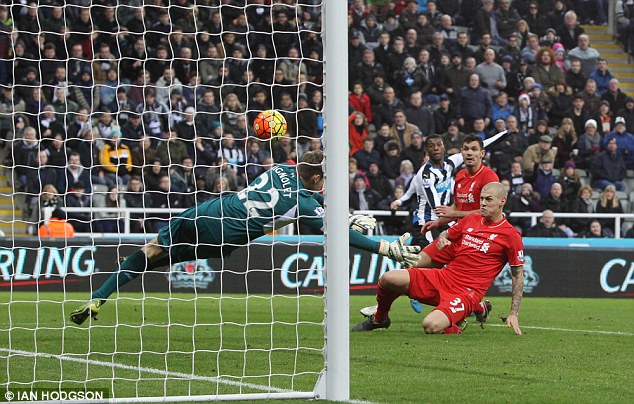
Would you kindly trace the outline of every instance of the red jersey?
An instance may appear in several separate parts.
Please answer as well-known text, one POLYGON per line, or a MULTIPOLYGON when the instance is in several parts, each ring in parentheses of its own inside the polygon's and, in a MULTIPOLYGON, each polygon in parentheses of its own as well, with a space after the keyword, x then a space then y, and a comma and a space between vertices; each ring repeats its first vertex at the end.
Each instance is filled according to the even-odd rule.
POLYGON ((452 288, 461 291, 467 289, 474 290, 482 298, 495 278, 503 268, 507 262, 512 266, 523 265, 524 258, 522 237, 519 232, 505 218, 496 223, 486 224, 484 219, 479 213, 474 213, 465 217, 447 231, 450 239, 455 248, 455 257, 443 270, 445 279, 452 288))
POLYGON ((487 184, 493 182, 500 182, 497 174, 491 169, 482 165, 475 174, 471 175, 464 169, 458 172, 455 179, 454 192, 454 201, 459 211, 471 211, 480 209, 480 194, 483 187, 487 184))

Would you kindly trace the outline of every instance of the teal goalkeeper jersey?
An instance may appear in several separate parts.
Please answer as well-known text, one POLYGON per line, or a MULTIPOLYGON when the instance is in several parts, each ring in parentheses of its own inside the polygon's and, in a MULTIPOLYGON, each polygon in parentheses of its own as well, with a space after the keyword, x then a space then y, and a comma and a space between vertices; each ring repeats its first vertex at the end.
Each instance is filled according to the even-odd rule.
MULTIPOLYGON (((254 239, 274 230, 299 221, 300 231, 302 226, 308 226, 317 231, 322 231, 324 210, 320 203, 315 198, 315 193, 304 188, 297 174, 295 166, 281 164, 275 166, 258 177, 247 187, 239 192, 211 202, 209 216, 221 218, 223 237, 224 242, 242 242, 254 239)), ((206 223, 215 227, 218 223, 212 220, 206 223)))
MULTIPOLYGON (((206 233, 218 243, 243 244, 248 242, 289 224, 297 222, 301 234, 302 228, 309 227, 313 230, 323 232, 323 222, 324 210, 322 204, 323 196, 304 188, 294 165, 279 164, 262 174, 243 190, 232 195, 204 203, 185 212, 181 216, 196 216, 198 224, 206 227, 206 233)), ((353 246, 372 252, 378 252, 378 243, 350 229, 350 241, 353 246)))

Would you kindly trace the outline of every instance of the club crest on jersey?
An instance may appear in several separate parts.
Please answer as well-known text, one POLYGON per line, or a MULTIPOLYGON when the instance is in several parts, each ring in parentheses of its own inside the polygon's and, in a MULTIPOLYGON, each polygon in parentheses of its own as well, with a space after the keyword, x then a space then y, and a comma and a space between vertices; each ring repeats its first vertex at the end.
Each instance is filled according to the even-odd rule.
POLYGON ((469 193, 468 196, 468 202, 470 203, 474 203, 475 201, 473 194, 469 193))
POLYGON ((524 252, 525 251, 521 250, 519 251, 518 252, 518 261, 523 262, 524 262, 524 252))
POLYGON ((489 248, 490 248, 490 244, 485 242, 486 243, 483 243, 480 249, 480 251, 485 252, 483 253, 487 253, 489 248))

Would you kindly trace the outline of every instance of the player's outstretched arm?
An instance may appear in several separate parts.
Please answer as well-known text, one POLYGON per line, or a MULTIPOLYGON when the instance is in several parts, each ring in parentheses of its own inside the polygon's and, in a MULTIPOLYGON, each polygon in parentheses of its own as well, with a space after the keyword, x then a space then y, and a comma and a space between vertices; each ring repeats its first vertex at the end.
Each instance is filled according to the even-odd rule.
POLYGON ((406 243, 410 236, 410 233, 405 233, 396 240, 391 243, 385 240, 381 240, 377 242, 351 229, 349 232, 350 245, 357 248, 370 252, 386 256, 400 263, 405 267, 412 267, 418 262, 419 258, 420 246, 407 246, 406 243))
POLYGON ((524 279, 524 274, 523 265, 511 266, 512 286, 512 298, 510 314, 506 321, 507 325, 512 328, 516 335, 521 335, 522 333, 519 324, 518 317, 523 293, 524 279))
POLYGON ((353 230, 362 233, 367 230, 373 230, 376 226, 376 220, 374 217, 358 214, 349 214, 349 227, 353 230))

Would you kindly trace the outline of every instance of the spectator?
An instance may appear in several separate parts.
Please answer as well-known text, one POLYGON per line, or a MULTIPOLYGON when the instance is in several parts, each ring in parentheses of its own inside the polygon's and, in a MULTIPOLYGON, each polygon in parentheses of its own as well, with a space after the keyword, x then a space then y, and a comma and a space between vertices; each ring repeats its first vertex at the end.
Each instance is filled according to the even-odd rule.
MULTIPOLYGON (((375 162, 371 162, 369 166, 368 171, 366 174, 366 177, 370 185, 370 188, 374 190, 384 199, 389 197, 392 192, 393 188, 389 180, 380 170, 380 164, 375 162)), ((390 209, 388 204, 388 208, 383 210, 390 209)))
POLYGON ((349 104, 353 107, 355 111, 362 112, 369 121, 373 121, 370 99, 368 95, 364 93, 364 85, 360 82, 355 82, 353 85, 353 90, 348 99, 349 104))
POLYGON ((501 119, 506 122, 508 118, 513 112, 513 108, 508 102, 508 96, 506 92, 502 91, 496 96, 493 108, 492 118, 494 122, 499 119, 501 119))
POLYGON ((375 150, 377 150, 381 156, 382 159, 386 153, 385 144, 391 139, 390 132, 390 127, 387 123, 383 123, 378 129, 376 136, 374 137, 375 145, 375 150))
POLYGON ((60 209, 55 209, 49 221, 40 226, 38 232, 38 237, 43 238, 73 238, 75 235, 75 229, 70 223, 66 221, 66 215, 64 211, 60 209))
MULTIPOLYGON (((455 64, 454 57, 459 54, 461 61, 461 65, 469 58, 474 56, 474 51, 470 47, 469 43, 470 41, 468 32, 464 31, 458 32, 456 44, 453 46, 452 63, 455 64)), ((461 87, 465 85, 468 80, 468 76, 459 86, 454 87, 456 93, 461 87)))
POLYGON ((396 186, 400 185, 405 189, 409 188, 409 185, 415 174, 414 167, 411 161, 407 160, 402 160, 400 166, 400 174, 395 180, 395 184, 396 186))
POLYGON ((555 57, 555 62, 557 66, 561 71, 565 73, 566 71, 565 62, 566 64, 566 51, 562 44, 558 42, 557 42, 553 44, 553 50, 555 57))
POLYGON ((620 86, 619 80, 613 77, 609 82, 607 91, 604 92, 601 97, 601 101, 607 101, 609 105, 609 110, 612 112, 617 112, 624 108, 626 104, 627 95, 621 91, 620 86))
POLYGON ((352 190, 350 192, 349 205, 351 210, 376 210, 381 197, 376 191, 367 187, 366 178, 362 175, 357 175, 354 179, 352 190))
POLYGON ((573 93, 577 93, 583 90, 585 87, 587 79, 587 75, 582 72, 581 67, 581 61, 578 59, 570 58, 570 64, 565 74, 566 81, 567 85, 572 88, 573 93))
POLYGON ((138 113, 142 116, 144 126, 148 129, 149 134, 153 137, 158 138, 162 138, 163 129, 167 127, 166 122, 166 118, 170 111, 166 105, 157 101, 155 90, 152 88, 145 88, 145 101, 138 104, 136 111, 138 113))
POLYGON ((541 199, 540 207, 543 211, 547 209, 556 212, 568 212, 568 205, 567 201, 563 196, 563 189, 561 184, 555 181, 550 188, 550 192, 541 199))
POLYGON ((600 132, 604 135, 606 135, 613 131, 612 125, 613 119, 613 115, 608 101, 603 100, 600 104, 598 114, 600 121, 600 132))
POLYGON ((540 49, 538 36, 532 33, 529 33, 526 45, 521 51, 521 58, 527 62, 529 66, 533 66, 535 64, 536 60, 537 53, 540 49))
MULTIPOLYGON (((484 54, 487 49, 491 49, 491 35, 485 32, 480 35, 480 44, 474 52, 473 56, 477 64, 484 62, 484 54)), ((471 38, 477 38, 475 35, 471 38)))
POLYGON ((396 140, 399 144, 401 150, 408 147, 411 143, 411 137, 415 130, 421 130, 414 125, 408 122, 404 110, 397 110, 394 114, 394 123, 390 129, 390 135, 392 139, 396 140))
POLYGON ((495 62, 496 55, 494 49, 487 49, 484 53, 484 61, 476 67, 476 72, 480 78, 480 82, 488 89, 491 96, 496 97, 500 90, 504 89, 507 85, 505 73, 501 66, 495 62))
MULTIPOLYGON (((166 210, 171 209, 176 209, 180 207, 180 195, 171 192, 170 179, 169 175, 163 175, 159 181, 159 187, 157 191, 147 191, 148 198, 147 201, 149 202, 145 207, 154 208, 158 208, 166 210)), ((171 213, 153 213, 148 215, 147 219, 145 220, 144 227, 147 232, 157 232, 168 223, 171 213)))
POLYGON ((13 175, 14 177, 13 182, 17 185, 16 189, 20 190, 24 190, 27 180, 27 174, 37 166, 36 161, 37 163, 39 148, 39 143, 36 136, 36 132, 34 128, 29 126, 24 129, 24 138, 20 141, 14 143, 12 153, 14 166, 13 175))
POLYGON ((178 138, 177 132, 173 130, 169 134, 169 139, 162 139, 159 143, 157 149, 157 156, 160 160, 161 164, 165 166, 169 166, 180 162, 184 156, 188 155, 186 143, 178 138))
POLYGON ((608 69, 608 63, 606 59, 599 58, 597 61, 597 68, 590 73, 589 78, 595 81, 597 89, 596 91, 599 95, 603 95, 605 93, 609 90, 609 85, 611 80, 615 78, 612 74, 608 69))
POLYGON ((285 135, 280 138, 278 142, 273 145, 271 153, 273 158, 274 163, 296 162, 297 158, 297 153, 295 143, 287 132, 285 135))
POLYGON ((587 34, 581 34, 578 38, 578 46, 569 51, 568 55, 570 59, 574 58, 581 61, 581 71, 588 77, 596 67, 598 59, 600 58, 600 54, 597 50, 590 47, 590 40, 587 34))
POLYGON ((519 46, 522 52, 528 43, 528 38, 530 34, 530 29, 528 24, 525 20, 521 19, 517 22, 516 27, 515 35, 519 40, 519 46))
POLYGON ((447 131, 442 134, 443 143, 445 144, 447 154, 450 155, 460 153, 465 136, 466 135, 459 130, 458 122, 454 119, 448 122, 447 131))
POLYGON ((507 38, 514 33, 516 26, 517 22, 520 20, 520 16, 515 8, 511 6, 511 0, 500 0, 498 9, 495 12, 495 17, 498 33, 501 38, 507 38))
POLYGON ((540 196, 542 200, 546 198, 550 191, 552 184, 556 182, 556 178, 553 173, 553 161, 552 157, 547 156, 542 158, 541 162, 537 168, 533 172, 532 176, 531 181, 533 188, 540 196))
POLYGON ((369 165, 374 162, 380 165, 381 161, 381 157, 378 151, 374 147, 374 141, 371 136, 367 136, 363 141, 363 147, 354 153, 353 157, 357 160, 358 169, 359 169, 365 172, 369 169, 369 165))
MULTIPOLYGON (((616 194, 617 188, 613 185, 607 185, 601 193, 597 202, 595 210, 596 213, 617 214, 622 214, 624 211, 619 198, 616 194)), ((601 221, 602 227, 606 230, 610 230, 614 235, 615 228, 615 224, 613 219, 605 219, 601 221)))
POLYGON ((562 187, 562 197, 567 201, 568 209, 572 209, 574 202, 577 198, 581 185, 574 161, 568 160, 564 164, 557 181, 562 187))
POLYGON ((247 152, 245 158, 246 166, 245 171, 247 178, 247 182, 249 184, 264 172, 263 163, 268 154, 262 150, 260 141, 256 139, 251 139, 248 143, 248 147, 247 152))
MULTIPOLYGON (((524 179, 524 175, 520 161, 513 161, 510 166, 510 171, 505 175, 505 179, 509 181, 510 190, 512 194, 517 195, 521 194, 521 187, 526 183, 524 179)), ((531 193, 532 191, 532 185, 531 187, 531 193)))
POLYGON ((544 36, 545 32, 548 27, 548 22, 545 17, 545 11, 543 14, 539 9, 539 4, 535 1, 529 2, 529 7, 528 14, 524 15, 523 17, 531 29, 531 32, 535 33, 539 37, 544 36))
POLYGON ((99 161, 100 167, 104 172, 104 177, 105 185, 119 184, 124 185, 129 181, 132 171, 132 156, 129 147, 121 143, 120 132, 113 130, 112 136, 106 143, 99 155, 99 161))
POLYGON ((582 95, 578 93, 573 96, 573 100, 572 109, 570 114, 570 118, 572 119, 576 132, 579 133, 583 132, 585 128, 584 127, 586 122, 591 119, 596 122, 601 120, 599 116, 588 111, 585 107, 585 103, 584 99, 582 95))
MULTIPOLYGON (((570 204, 570 212, 575 213, 581 213, 588 214, 595 213, 595 207, 592 198, 593 192, 591 186, 582 186, 579 190, 576 199, 572 200, 570 204)), ((570 222, 572 229, 578 233, 583 231, 586 227, 588 223, 588 218, 573 218, 570 222)))
POLYGON ((626 131, 630 133, 634 133, 634 98, 629 96, 625 100, 625 107, 617 112, 616 116, 619 116, 624 118, 626 125, 626 131))
POLYGON ((404 110, 404 105, 397 97, 396 99, 394 88, 386 86, 383 91, 384 102, 383 102, 374 109, 373 114, 375 127, 379 128, 384 121, 391 126, 394 122, 394 113, 398 110, 404 110))
POLYGON ((557 29, 557 34, 560 38, 560 41, 566 50, 570 50, 574 48, 578 43, 579 36, 585 33, 585 31, 578 23, 576 14, 573 10, 569 10, 564 14, 563 21, 563 25, 559 26, 551 25, 557 29))
POLYGON ((414 172, 417 172, 423 164, 426 155, 425 150, 423 143, 424 138, 420 131, 416 130, 412 133, 411 143, 408 147, 403 150, 402 154, 402 158, 411 162, 413 166, 414 172))
MULTIPOLYGON (((385 234, 400 234, 398 233, 407 231, 407 223, 403 217, 395 216, 390 216, 382 219, 385 234)), ((378 203, 377 208, 381 210, 390 210, 392 202, 399 199, 404 195, 405 191, 402 185, 395 186, 392 194, 383 199, 378 203)), ((397 206, 396 211, 407 211, 409 208, 408 204, 397 206)))
POLYGON ((625 191, 625 186, 623 182, 626 175, 626 167, 624 162, 622 153, 618 151, 617 139, 613 137, 607 141, 606 149, 595 156, 591 163, 592 185, 593 188, 604 189, 610 185, 614 186, 618 191, 625 191))
POLYGON ((68 222, 72 225, 76 232, 84 233, 87 232, 91 232, 92 224, 91 206, 92 204, 90 198, 86 192, 86 188, 83 182, 78 181, 70 186, 64 198, 64 206, 69 207, 84 208, 81 212, 76 212, 68 213, 68 222))
POLYGON ((551 107, 549 113, 548 112, 549 122, 554 126, 559 126, 563 118, 570 116, 571 108, 573 101, 572 88, 567 85, 564 80, 557 81, 554 87, 547 91, 550 97, 551 107))
POLYGON ((542 85, 543 89, 548 90, 552 87, 559 81, 563 81, 565 77, 562 71, 557 65, 555 56, 553 50, 547 47, 543 47, 536 53, 536 63, 531 73, 536 82, 542 85))
POLYGON ((408 122, 418 127, 421 132, 425 137, 435 133, 435 124, 433 115, 431 111, 423 105, 423 97, 420 91, 412 92, 409 98, 409 106, 405 111, 406 118, 408 122))
POLYGON ((525 237, 538 237, 561 238, 568 237, 566 233, 558 227, 555 221, 554 213, 549 210, 545 210, 542 212, 542 216, 538 224, 530 228, 526 232, 525 237))
MULTIPOLYGON (((508 135, 492 147, 491 154, 491 163, 497 170, 500 175, 505 175, 511 168, 516 161, 522 170, 520 163, 523 157, 524 152, 528 146, 527 138, 518 130, 516 117, 512 115, 508 117, 507 126, 508 135)), ((515 186, 519 185, 515 181, 511 180, 511 185, 515 186)))
POLYGON ((196 181, 194 171, 194 164, 193 160, 190 156, 186 156, 181 161, 171 172, 170 179, 171 187, 170 191, 179 194, 180 197, 181 207, 188 208, 196 205, 195 193, 196 189, 196 181))
POLYGON ((386 176, 389 180, 394 180, 398 177, 400 168, 401 158, 400 156, 401 152, 401 148, 399 142, 395 140, 390 140, 384 146, 386 153, 382 160, 381 166, 381 170, 386 176))
MULTIPOLYGON (((509 203, 511 212, 536 212, 540 212, 539 208, 540 198, 539 194, 535 193, 530 183, 524 183, 519 188, 519 192, 510 196, 509 203)), ((531 222, 530 218, 525 218, 513 217, 513 214, 511 213, 510 222, 513 226, 518 227, 524 235, 529 228, 531 222)))
POLYGON ((111 208, 115 210, 114 212, 97 212, 95 215, 95 228, 98 232, 111 233, 120 233, 124 231, 123 220, 119 218, 121 208, 126 207, 121 202, 119 198, 118 186, 113 184, 109 186, 104 199, 98 198, 94 198, 96 208, 111 208))
POLYGON ((459 119, 460 125, 464 128, 472 128, 474 119, 483 118, 486 127, 490 124, 492 115, 492 103, 490 93, 488 90, 480 86, 480 80, 478 74, 471 74, 468 85, 460 90, 459 102, 456 105, 456 114, 459 119))
POLYGON ((368 137, 368 123, 366 118, 363 112, 357 111, 352 113, 349 117, 349 155, 352 156, 358 151, 362 149, 364 140, 368 137))
POLYGON ((613 238, 614 234, 606 229, 603 229, 601 222, 597 219, 593 219, 595 220, 591 220, 587 230, 579 234, 579 237, 584 238, 613 238))
POLYGON ((602 140, 602 136, 597 130, 597 124, 595 120, 589 119, 585 124, 585 131, 579 138, 577 145, 580 168, 590 168, 592 160, 594 160, 595 156, 601 151, 602 140))
POLYGON ((531 107, 530 96, 525 93, 521 93, 518 98, 518 102, 515 107, 513 114, 517 119, 518 123, 518 129, 523 132, 530 134, 534 132, 538 122, 541 118, 541 112, 532 106, 531 107))
POLYGON ((629 169, 634 169, 634 135, 626 131, 626 123, 624 118, 619 116, 615 120, 615 127, 614 131, 606 135, 603 140, 603 146, 606 147, 607 143, 612 139, 616 139, 618 147, 624 157, 625 166, 629 169))
POLYGON ((577 148, 577 134, 574 128, 572 120, 569 118, 564 118, 559 128, 556 132, 552 144, 552 148, 556 150, 555 167, 560 168, 564 165, 564 163, 572 157, 573 150, 577 148))
POLYGON ((457 121, 455 110, 451 104, 449 98, 446 94, 440 95, 439 107, 433 112, 434 122, 434 126, 435 132, 442 133, 446 132, 448 129, 450 121, 457 121))

